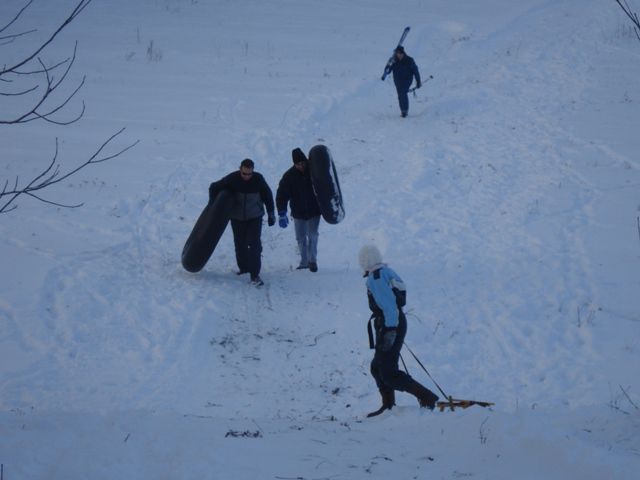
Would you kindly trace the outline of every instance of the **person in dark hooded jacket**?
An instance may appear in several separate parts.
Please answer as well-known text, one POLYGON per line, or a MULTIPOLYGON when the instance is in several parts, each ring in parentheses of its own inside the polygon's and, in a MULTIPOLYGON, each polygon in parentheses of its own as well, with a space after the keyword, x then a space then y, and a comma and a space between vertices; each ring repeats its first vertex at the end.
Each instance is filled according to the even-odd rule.
POLYGON ((225 189, 234 195, 234 203, 230 213, 237 264, 239 269, 238 274, 250 273, 252 283, 258 286, 264 285, 259 275, 261 268, 261 257, 262 247, 261 243, 262 219, 266 209, 268 216, 268 225, 272 227, 275 223, 274 203, 272 192, 262 175, 254 170, 254 162, 250 159, 244 159, 241 163, 239 170, 231 173, 216 182, 211 183, 209 190, 210 204, 214 201, 217 194, 225 189))
POLYGON ((300 254, 300 263, 297 269, 304 269, 308 268, 313 272, 317 272, 317 248, 319 235, 320 209, 312 185, 307 159, 301 148, 295 148, 292 152, 292 158, 294 165, 285 172, 280 181, 276 195, 276 205, 279 217, 279 226, 284 228, 288 227, 287 204, 289 204, 294 222, 296 237, 300 254))
POLYGON ((395 60, 391 68, 394 82, 396 88, 402 117, 407 117, 409 106, 408 92, 414 78, 416 82, 416 90, 422 87, 421 79, 419 71, 414 59, 405 53, 404 47, 399 46, 394 50, 395 60))

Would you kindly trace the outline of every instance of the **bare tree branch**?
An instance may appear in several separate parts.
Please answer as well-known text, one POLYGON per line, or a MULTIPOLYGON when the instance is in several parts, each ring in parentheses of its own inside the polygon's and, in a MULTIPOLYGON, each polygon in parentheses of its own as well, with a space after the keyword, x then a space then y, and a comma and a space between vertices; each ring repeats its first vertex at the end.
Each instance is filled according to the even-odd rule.
MULTIPOLYGON (((80 0, 72 12, 63 22, 54 33, 31 54, 11 67, 7 67, 1 70, 0 71, 0 76, 16 70, 28 63, 37 57, 48 45, 52 43, 59 33, 71 23, 93 0, 80 0)), ((31 2, 18 14, 18 18, 26 8, 31 2)), ((9 25, 17 19, 16 17, 9 25)))
MULTIPOLYGON (((40 58, 37 59, 42 69, 29 73, 17 73, 21 75, 27 75, 35 73, 44 73, 46 81, 46 87, 40 98, 33 107, 26 112, 16 118, 4 119, 0 119, 0 125, 5 124, 14 124, 25 123, 40 119, 59 125, 68 125, 77 122, 83 115, 85 110, 85 106, 83 101, 82 111, 74 118, 66 121, 60 121, 50 118, 56 113, 66 106, 82 87, 86 78, 85 76, 75 90, 61 103, 56 107, 45 113, 38 112, 39 110, 47 100, 60 86, 64 82, 76 59, 77 47, 76 41, 72 57, 51 67, 47 67, 40 58), (52 70, 66 63, 66 68, 60 78, 56 81, 51 74, 52 70)), ((17 94, 22 95, 34 91, 40 87, 36 87, 17 94)))
POLYGON ((19 186, 19 180, 18 176, 13 183, 13 187, 9 187, 9 180, 5 181, 3 189, 0 192, 0 198, 4 203, 0 204, 0 214, 9 212, 17 208, 15 201, 22 195, 30 196, 42 202, 61 207, 72 208, 76 208, 82 206, 83 204, 66 205, 46 199, 35 193, 65 180, 74 175, 87 166, 107 161, 117 157, 125 153, 139 143, 139 140, 111 154, 103 154, 104 150, 120 135, 126 130, 123 128, 103 142, 97 150, 84 162, 75 168, 61 175, 61 166, 58 161, 59 149, 59 143, 57 138, 53 157, 46 167, 23 187, 19 186))
POLYGON ((4 32, 7 29, 20 18, 20 17, 24 12, 31 4, 34 0, 29 0, 27 4, 20 10, 12 20, 10 20, 8 24, 1 28, 0 29, 0 33, 4 32))
POLYGON ((634 31, 639 41, 640 39, 640 20, 637 13, 631 11, 631 9, 628 4, 626 0, 620 1, 622 0, 615 0, 616 2, 624 12, 631 20, 634 24, 634 31))
MULTIPOLYGON (((77 122, 85 113, 85 104, 83 100, 81 111, 70 120, 62 121, 55 118, 76 96, 85 83, 84 75, 77 87, 61 101, 56 101, 55 106, 50 106, 52 97, 66 80, 76 60, 78 42, 75 43, 72 56, 52 65, 45 64, 40 55, 56 38, 93 0, 79 0, 71 13, 58 27, 53 34, 30 54, 24 57, 12 66, 0 66, 0 85, 15 86, 12 91, 0 92, 0 98, 23 97, 31 99, 31 106, 27 106, 13 117, 9 114, 7 119, 0 119, 0 125, 23 124, 38 120, 58 125, 67 125, 77 122), (31 85, 18 85, 33 76, 38 76, 40 83, 32 80, 31 85), (35 94, 32 100, 30 94, 35 94)), ((29 197, 41 202, 59 207, 76 208, 84 204, 65 204, 48 199, 41 194, 43 190, 66 180, 88 166, 110 160, 123 154, 138 144, 139 140, 113 153, 108 153, 112 144, 126 130, 123 128, 103 142, 87 160, 71 170, 64 172, 59 160, 59 141, 56 137, 54 155, 41 171, 25 184, 18 175, 12 180, 5 180, 0 193, 0 214, 13 211, 18 207, 17 200, 21 197, 29 197)), ((4 26, 0 30, 0 46, 6 45, 38 30, 32 30, 9 34, 8 29, 16 24, 33 2, 28 0, 24 7, 4 26)))

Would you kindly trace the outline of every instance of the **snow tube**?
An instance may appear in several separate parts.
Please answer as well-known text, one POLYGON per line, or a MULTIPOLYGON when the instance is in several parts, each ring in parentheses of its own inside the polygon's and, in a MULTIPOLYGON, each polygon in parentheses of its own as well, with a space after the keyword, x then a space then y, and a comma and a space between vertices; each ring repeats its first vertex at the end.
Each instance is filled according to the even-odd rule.
POLYGON ((181 259, 183 267, 188 271, 194 273, 200 271, 205 265, 211 256, 217 245, 229 221, 231 208, 233 203, 233 195, 229 192, 223 189, 216 197, 213 203, 209 203, 204 209, 197 220, 183 248, 181 259))
POLYGON ((330 151, 325 145, 315 145, 310 151, 308 156, 311 179, 314 191, 322 216, 327 223, 332 224, 336 224, 343 220, 345 213, 342 195, 336 170, 330 151))

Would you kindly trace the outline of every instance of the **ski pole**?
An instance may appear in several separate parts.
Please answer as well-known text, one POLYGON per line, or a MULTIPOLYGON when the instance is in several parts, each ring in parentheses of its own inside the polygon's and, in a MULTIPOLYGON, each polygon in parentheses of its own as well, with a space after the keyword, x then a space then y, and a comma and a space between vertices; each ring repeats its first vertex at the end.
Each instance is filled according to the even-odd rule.
POLYGON ((431 375, 426 368, 405 342, 404 345, 414 358, 420 366, 425 372, 433 382, 444 397, 448 399, 450 398, 443 390, 436 381, 431 375))
MULTIPOLYGON (((433 79, 433 75, 429 75, 429 77, 428 77, 424 80, 423 84, 427 82, 432 79, 433 79)), ((417 89, 417 87, 414 87, 408 90, 410 91, 407 92, 414 93, 415 96, 415 92, 417 89)))

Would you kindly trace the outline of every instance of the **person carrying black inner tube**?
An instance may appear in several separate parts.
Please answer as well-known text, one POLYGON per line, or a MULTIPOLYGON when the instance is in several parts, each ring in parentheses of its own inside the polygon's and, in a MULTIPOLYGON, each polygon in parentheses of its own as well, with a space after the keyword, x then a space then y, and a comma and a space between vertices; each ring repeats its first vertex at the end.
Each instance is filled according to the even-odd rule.
POLYGON ((318 268, 317 261, 317 250, 319 234, 319 227, 321 211, 314 192, 308 165, 308 159, 300 148, 295 148, 292 152, 293 165, 282 176, 276 194, 276 203, 279 219, 280 228, 286 228, 289 223, 287 215, 287 204, 289 204, 294 223, 296 238, 300 255, 300 262, 297 268, 299 270, 308 268, 311 272, 317 272, 318 268))
POLYGON ((230 214, 238 270, 237 275, 249 273, 253 285, 260 286, 264 284, 260 277, 262 244, 261 237, 263 218, 266 209, 268 217, 268 225, 272 227, 275 223, 274 203, 272 191, 263 176, 259 173, 254 171, 254 162, 247 158, 242 161, 239 170, 232 172, 216 182, 211 183, 209 190, 209 202, 213 203, 217 194, 224 189, 232 193, 234 201, 230 214))

